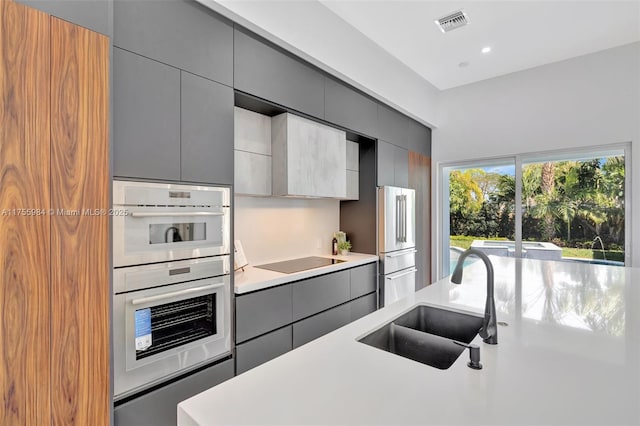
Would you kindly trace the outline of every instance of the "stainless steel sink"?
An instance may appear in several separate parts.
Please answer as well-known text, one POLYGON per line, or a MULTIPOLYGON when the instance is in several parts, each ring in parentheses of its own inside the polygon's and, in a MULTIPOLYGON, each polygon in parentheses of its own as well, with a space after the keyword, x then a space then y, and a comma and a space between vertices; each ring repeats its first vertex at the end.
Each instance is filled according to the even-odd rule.
POLYGON ((440 369, 448 369, 466 348, 453 342, 455 341, 468 344, 474 339, 482 325, 483 321, 482 317, 450 311, 433 307, 420 305, 398 318, 359 340, 363 343, 431 366, 440 369))

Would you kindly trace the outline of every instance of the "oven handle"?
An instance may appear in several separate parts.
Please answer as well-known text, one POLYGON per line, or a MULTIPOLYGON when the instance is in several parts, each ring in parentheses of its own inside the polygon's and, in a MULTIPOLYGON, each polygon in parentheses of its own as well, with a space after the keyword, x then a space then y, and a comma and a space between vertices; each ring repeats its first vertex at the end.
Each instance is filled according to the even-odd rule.
POLYGON ((132 212, 128 214, 133 217, 162 217, 193 216, 222 216, 226 214, 223 212, 132 212))
POLYGON ((134 305, 138 305, 176 297, 190 294, 207 290, 210 290, 222 287, 226 285, 224 282, 219 284, 215 284, 197 287, 187 289, 178 291, 161 294, 158 295, 134 299, 130 302, 134 305))

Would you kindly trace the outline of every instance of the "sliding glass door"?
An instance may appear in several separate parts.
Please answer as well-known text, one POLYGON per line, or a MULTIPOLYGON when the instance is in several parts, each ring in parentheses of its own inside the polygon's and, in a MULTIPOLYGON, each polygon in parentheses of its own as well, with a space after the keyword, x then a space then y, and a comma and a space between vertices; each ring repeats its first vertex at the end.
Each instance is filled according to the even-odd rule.
POLYGON ((550 260, 596 263, 621 266, 625 264, 625 250, 628 233, 625 224, 628 188, 626 159, 629 146, 618 145, 601 149, 590 149, 521 155, 505 158, 445 165, 441 167, 442 189, 442 227, 440 277, 450 274, 461 251, 473 247, 491 255, 550 260))

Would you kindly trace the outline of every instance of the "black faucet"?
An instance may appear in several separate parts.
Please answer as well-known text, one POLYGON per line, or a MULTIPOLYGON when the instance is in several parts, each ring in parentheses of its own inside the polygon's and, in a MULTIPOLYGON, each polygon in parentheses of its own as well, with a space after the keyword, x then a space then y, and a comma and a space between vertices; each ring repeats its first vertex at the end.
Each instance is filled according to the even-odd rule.
POLYGON ((497 331, 496 316, 494 296, 494 273, 492 264, 488 257, 481 251, 473 248, 469 248, 460 255, 453 273, 451 276, 451 283, 460 284, 462 279, 464 260, 470 255, 477 255, 484 263, 487 270, 487 294, 483 324, 479 333, 485 343, 490 344, 497 344, 497 331))

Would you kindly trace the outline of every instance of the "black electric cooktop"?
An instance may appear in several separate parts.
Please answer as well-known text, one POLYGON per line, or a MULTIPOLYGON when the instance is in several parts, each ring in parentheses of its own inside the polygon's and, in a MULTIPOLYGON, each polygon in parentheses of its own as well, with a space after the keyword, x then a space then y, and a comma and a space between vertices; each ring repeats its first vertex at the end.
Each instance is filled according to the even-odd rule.
POLYGON ((257 268, 265 269, 288 274, 321 267, 345 262, 345 261, 334 259, 315 256, 307 257, 285 261, 255 266, 257 268))

